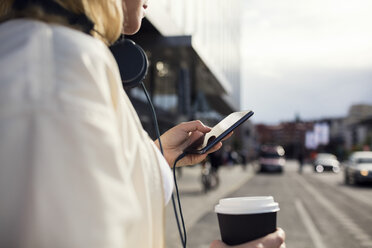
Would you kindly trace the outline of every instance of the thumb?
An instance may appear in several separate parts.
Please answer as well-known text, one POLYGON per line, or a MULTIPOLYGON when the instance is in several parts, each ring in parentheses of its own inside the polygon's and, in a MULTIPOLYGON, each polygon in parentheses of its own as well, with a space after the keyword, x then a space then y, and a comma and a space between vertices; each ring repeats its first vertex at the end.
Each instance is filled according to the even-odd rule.
POLYGON ((210 248, 228 248, 228 246, 221 241, 219 240, 215 240, 211 243, 210 248))
POLYGON ((199 132, 206 133, 208 132, 212 129, 204 125, 201 121, 197 120, 194 121, 186 122, 179 124, 180 128, 186 132, 201 131, 199 132))

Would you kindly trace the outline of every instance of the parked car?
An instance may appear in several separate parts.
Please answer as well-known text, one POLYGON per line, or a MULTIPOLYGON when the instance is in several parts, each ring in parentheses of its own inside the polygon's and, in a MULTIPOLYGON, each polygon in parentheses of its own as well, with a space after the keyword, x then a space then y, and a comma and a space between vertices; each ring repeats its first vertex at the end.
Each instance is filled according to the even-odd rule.
POLYGON ((358 152, 355 152, 350 155, 349 159, 345 165, 345 175, 344 175, 346 185, 347 184, 355 184, 363 182, 372 182, 372 152, 368 151, 362 151, 358 152))
POLYGON ((325 171, 329 171, 337 173, 340 171, 340 163, 335 155, 334 155, 330 153, 318 153, 313 163, 314 169, 315 172, 320 173, 321 173, 325 171))
POLYGON ((284 155, 285 155, 285 152, 282 146, 276 145, 263 145, 260 150, 260 159, 259 157, 260 171, 262 172, 266 171, 271 172, 278 172, 282 173, 284 170, 284 166, 286 162, 284 155))

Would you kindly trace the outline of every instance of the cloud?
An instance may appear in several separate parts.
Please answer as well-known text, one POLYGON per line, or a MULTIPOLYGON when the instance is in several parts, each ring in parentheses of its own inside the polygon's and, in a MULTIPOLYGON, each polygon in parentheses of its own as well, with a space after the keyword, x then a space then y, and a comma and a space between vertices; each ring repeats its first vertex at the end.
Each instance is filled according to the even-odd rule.
POLYGON ((243 19, 243 42, 242 50, 244 55, 252 61, 258 60, 275 63, 280 67, 297 65, 301 66, 315 65, 323 67, 342 68, 364 68, 372 65, 372 18, 368 12, 372 7, 372 3, 365 1, 337 1, 337 5, 334 1, 325 0, 321 1, 287 1, 283 0, 279 7, 271 1, 253 2, 253 6, 247 4, 249 9, 243 19))
POLYGON ((299 112, 303 117, 312 118, 323 116, 333 116, 346 114, 349 105, 353 103, 371 101, 369 96, 372 91, 372 16, 369 12, 372 8, 372 1, 362 0, 351 1, 315 0, 311 1, 297 0, 257 0, 255 1, 245 1, 245 14, 243 18, 243 33, 242 46, 243 66, 242 73, 243 83, 243 95, 251 95, 247 98, 242 95, 243 105, 254 106, 262 112, 256 111, 256 119, 271 121, 294 118, 294 114, 299 112))
POLYGON ((311 119, 325 117, 340 117, 345 116, 350 105, 363 102, 372 104, 372 100, 370 96, 372 89, 371 79, 372 75, 371 71, 339 70, 332 71, 326 70, 310 70, 306 71, 298 71, 295 73, 283 73, 283 80, 273 80, 259 76, 246 77, 246 83, 242 85, 243 89, 243 104, 256 112, 254 121, 259 122, 269 122, 273 123, 286 120, 293 120, 295 115, 299 113, 302 118, 311 119))

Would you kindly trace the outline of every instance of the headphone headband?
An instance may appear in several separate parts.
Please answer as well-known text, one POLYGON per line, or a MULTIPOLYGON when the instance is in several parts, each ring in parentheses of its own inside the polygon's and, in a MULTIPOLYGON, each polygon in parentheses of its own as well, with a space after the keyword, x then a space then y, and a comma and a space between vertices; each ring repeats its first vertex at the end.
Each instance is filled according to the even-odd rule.
POLYGON ((41 0, 14 0, 12 7, 16 10, 23 10, 32 5, 39 6, 48 13, 65 17, 70 25, 77 25, 81 27, 83 32, 89 34, 93 30, 94 26, 93 21, 88 18, 85 14, 76 14, 66 9, 56 2, 55 1, 41 0))

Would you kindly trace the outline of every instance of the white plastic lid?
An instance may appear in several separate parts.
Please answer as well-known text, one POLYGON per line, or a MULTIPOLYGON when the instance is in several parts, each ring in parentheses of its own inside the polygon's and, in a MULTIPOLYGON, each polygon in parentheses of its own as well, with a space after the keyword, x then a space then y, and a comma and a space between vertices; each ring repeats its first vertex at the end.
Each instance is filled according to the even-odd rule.
POLYGON ((221 199, 218 205, 215 206, 215 212, 225 214, 251 214, 262 213, 275 212, 279 211, 279 203, 275 202, 272 196, 256 196, 254 197, 245 197, 229 198, 221 199))

